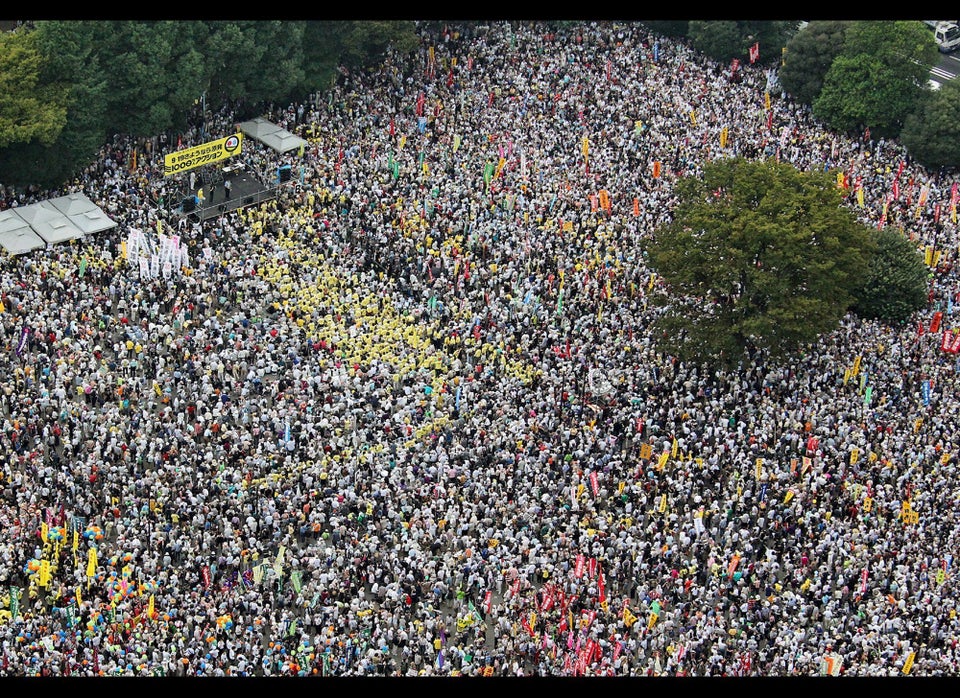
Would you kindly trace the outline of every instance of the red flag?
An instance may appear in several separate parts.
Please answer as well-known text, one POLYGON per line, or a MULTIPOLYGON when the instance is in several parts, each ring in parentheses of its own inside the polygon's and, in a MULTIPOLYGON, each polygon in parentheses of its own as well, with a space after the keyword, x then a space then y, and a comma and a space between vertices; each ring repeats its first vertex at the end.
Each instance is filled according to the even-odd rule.
POLYGON ((952 345, 950 349, 950 353, 960 353, 960 333, 958 333, 954 336, 952 345))
POLYGON ((596 472, 591 472, 590 476, 590 480, 591 488, 595 497, 598 496, 598 480, 596 472))
POLYGON ((448 88, 453 86, 454 83, 453 68, 451 64, 447 79, 447 86, 448 88))
POLYGON ((941 349, 944 351, 950 351, 953 341, 953 333, 945 329, 942 336, 941 349))
POLYGON ((579 578, 583 576, 585 561, 583 554, 578 554, 575 563, 575 577, 579 578))
POLYGON ((733 78, 736 72, 739 67, 740 63, 739 59, 734 58, 732 61, 731 68, 731 78, 733 78))
POLYGON ((485 614, 489 615, 491 611, 492 593, 489 589, 485 594, 483 605, 484 610, 485 614))
POLYGON ((757 42, 752 46, 750 47, 749 51, 749 55, 750 63, 752 64, 758 60, 759 56, 759 42, 757 42))
POLYGON ((600 574, 598 581, 598 598, 600 603, 602 604, 606 601, 605 584, 605 579, 603 574, 600 574))
POLYGON ((934 333, 938 331, 943 316, 943 312, 936 312, 933 317, 930 325, 929 332, 934 333))

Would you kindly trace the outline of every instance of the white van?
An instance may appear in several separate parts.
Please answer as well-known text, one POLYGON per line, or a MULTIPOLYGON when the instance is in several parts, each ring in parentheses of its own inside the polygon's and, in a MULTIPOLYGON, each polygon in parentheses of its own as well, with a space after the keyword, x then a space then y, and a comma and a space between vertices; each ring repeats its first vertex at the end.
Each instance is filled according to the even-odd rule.
POLYGON ((948 21, 925 21, 924 22, 934 33, 935 40, 940 51, 944 53, 948 53, 957 50, 960 46, 960 26, 956 22, 948 21))

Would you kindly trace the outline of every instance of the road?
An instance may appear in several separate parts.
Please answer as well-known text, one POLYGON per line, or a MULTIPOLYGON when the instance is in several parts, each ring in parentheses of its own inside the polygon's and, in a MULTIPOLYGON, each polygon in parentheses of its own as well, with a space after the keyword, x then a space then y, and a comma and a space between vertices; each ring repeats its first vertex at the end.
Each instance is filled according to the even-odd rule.
POLYGON ((945 82, 955 78, 960 74, 960 52, 955 52, 951 54, 941 54, 938 61, 931 71, 930 79, 937 84, 938 87, 945 82))

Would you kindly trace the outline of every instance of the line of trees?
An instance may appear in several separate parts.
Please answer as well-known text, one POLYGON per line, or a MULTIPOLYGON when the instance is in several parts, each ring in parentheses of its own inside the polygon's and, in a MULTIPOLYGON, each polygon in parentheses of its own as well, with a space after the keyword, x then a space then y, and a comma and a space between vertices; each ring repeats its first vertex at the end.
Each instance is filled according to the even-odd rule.
POLYGON ((12 31, 0 32, 0 182, 15 187, 34 185, 51 189, 71 179, 95 158, 103 144, 114 134, 144 137, 184 130, 202 95, 212 110, 229 101, 237 106, 240 118, 257 115, 264 105, 290 103, 331 87, 341 66, 355 70, 380 62, 391 49, 405 54, 420 47, 413 21, 213 21, 47 20, 21 23, 12 31))

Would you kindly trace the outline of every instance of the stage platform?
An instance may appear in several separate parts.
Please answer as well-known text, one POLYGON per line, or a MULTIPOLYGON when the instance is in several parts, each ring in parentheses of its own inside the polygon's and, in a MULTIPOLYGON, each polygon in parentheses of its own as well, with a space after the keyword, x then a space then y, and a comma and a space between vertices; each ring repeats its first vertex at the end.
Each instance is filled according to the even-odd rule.
POLYGON ((192 217, 201 221, 216 217, 225 213, 276 198, 279 185, 267 186, 255 175, 244 169, 232 170, 225 168, 214 180, 206 182, 203 187, 189 193, 177 211, 182 215, 192 217), (195 197, 196 204, 191 211, 187 199, 195 197), (224 184, 225 180, 231 183, 230 193, 228 197, 224 184), (202 189, 204 199, 199 199, 199 194, 202 189))

